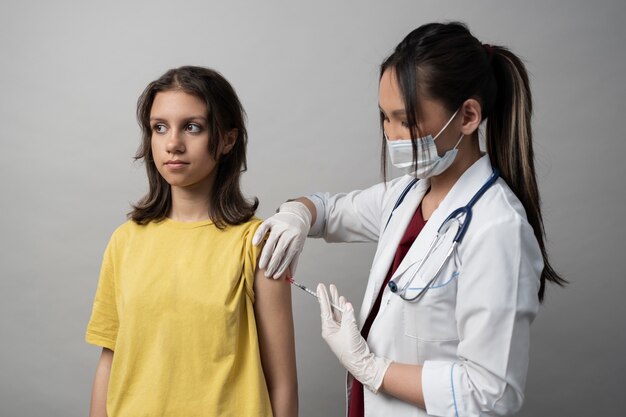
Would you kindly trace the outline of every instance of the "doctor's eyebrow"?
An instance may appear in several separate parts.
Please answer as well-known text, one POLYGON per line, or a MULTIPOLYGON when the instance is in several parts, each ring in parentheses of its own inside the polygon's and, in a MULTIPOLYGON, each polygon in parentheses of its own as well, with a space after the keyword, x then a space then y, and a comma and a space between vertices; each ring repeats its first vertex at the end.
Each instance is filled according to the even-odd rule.
MULTIPOLYGON (((397 110, 393 110, 391 113, 392 116, 397 118, 401 118, 406 116, 406 110, 404 109, 395 109, 397 110)), ((383 109, 379 106, 378 107, 380 112, 384 115, 386 115, 386 114, 383 109)))

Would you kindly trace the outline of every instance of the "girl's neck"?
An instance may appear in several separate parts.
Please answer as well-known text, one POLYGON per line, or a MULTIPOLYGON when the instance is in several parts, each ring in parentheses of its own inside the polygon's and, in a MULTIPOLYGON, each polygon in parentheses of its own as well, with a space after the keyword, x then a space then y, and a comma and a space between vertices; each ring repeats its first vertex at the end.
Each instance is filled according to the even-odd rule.
POLYGON ((173 220, 184 222, 193 222, 206 220, 210 220, 210 193, 206 192, 199 193, 195 190, 191 190, 179 187, 171 187, 171 196, 172 202, 170 211, 167 217, 173 220))

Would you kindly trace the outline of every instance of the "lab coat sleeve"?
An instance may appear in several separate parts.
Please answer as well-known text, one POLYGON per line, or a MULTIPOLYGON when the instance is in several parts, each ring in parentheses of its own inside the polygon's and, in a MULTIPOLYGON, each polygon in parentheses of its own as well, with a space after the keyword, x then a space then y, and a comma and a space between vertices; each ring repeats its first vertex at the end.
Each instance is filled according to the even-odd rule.
POLYGON ((458 278, 457 305, 455 314, 458 327, 459 341, 456 361, 424 361, 422 377, 423 393, 428 415, 448 416, 511 415, 522 407, 529 357, 530 325, 538 310, 538 299, 539 279, 543 266, 540 250, 531 228, 525 220, 519 217, 505 219, 489 225, 472 236, 468 235, 463 243, 464 251, 461 255, 461 272, 458 278))
POLYGON ((322 237, 329 242, 365 242, 378 241, 381 225, 381 215, 385 199, 391 184, 380 183, 367 189, 332 195, 328 193, 316 193, 307 197, 315 204, 317 213, 316 221, 313 225, 309 234, 310 237, 322 237))

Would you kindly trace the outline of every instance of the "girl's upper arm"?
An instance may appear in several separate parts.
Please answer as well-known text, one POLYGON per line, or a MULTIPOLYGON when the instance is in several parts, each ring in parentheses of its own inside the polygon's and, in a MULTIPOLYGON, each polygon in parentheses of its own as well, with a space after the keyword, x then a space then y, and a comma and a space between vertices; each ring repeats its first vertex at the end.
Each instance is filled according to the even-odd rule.
POLYGON ((272 405, 275 415, 294 415, 297 410, 297 384, 295 350, 294 334, 290 284, 284 279, 275 280, 266 278, 261 270, 256 270, 254 283, 255 301, 254 306, 261 358, 272 405))

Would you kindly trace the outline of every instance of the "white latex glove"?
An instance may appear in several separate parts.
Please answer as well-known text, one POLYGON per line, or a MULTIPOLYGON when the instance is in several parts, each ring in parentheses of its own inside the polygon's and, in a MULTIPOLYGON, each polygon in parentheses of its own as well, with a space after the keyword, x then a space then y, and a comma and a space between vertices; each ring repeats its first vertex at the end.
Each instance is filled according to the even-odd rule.
POLYGON ((259 259, 259 268, 265 270, 265 275, 276 279, 281 277, 289 267, 292 275, 295 275, 299 256, 303 249, 311 224, 312 216, 307 207, 299 202, 294 201, 284 203, 280 206, 278 212, 264 221, 253 236, 253 244, 258 245, 269 230, 270 233, 259 259))
POLYGON ((339 360, 347 370, 351 374, 372 392, 376 393, 382 384, 384 376, 391 362, 389 359, 377 357, 371 353, 367 344, 360 332, 355 319, 352 305, 343 297, 339 297, 336 287, 332 283, 329 287, 330 297, 324 284, 319 284, 317 288, 317 294, 320 304, 322 328, 322 336, 339 360), (344 310, 343 314, 339 312, 331 310, 331 302, 339 306, 344 310))

